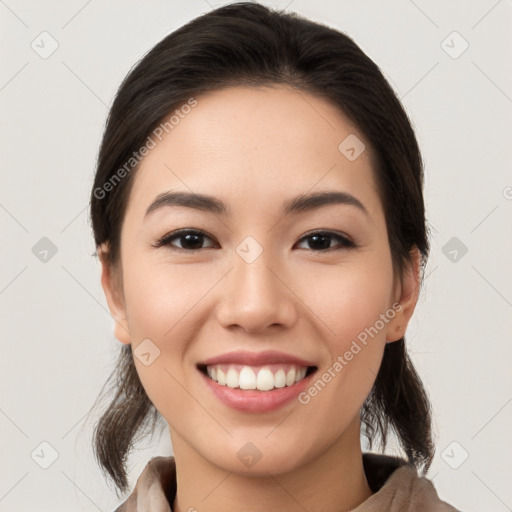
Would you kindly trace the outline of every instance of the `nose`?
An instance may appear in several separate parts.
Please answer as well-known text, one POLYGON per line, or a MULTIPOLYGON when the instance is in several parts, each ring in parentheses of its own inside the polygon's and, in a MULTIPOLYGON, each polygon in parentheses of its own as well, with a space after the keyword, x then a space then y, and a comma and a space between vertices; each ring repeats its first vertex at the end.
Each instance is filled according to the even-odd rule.
POLYGON ((238 328, 253 333, 263 332, 270 327, 277 328, 290 328, 298 319, 297 300, 292 290, 293 286, 290 279, 277 270, 276 258, 264 251, 255 261, 247 262, 235 252, 233 256, 233 267, 226 277, 217 311, 217 317, 220 324, 224 327, 232 330, 238 328))

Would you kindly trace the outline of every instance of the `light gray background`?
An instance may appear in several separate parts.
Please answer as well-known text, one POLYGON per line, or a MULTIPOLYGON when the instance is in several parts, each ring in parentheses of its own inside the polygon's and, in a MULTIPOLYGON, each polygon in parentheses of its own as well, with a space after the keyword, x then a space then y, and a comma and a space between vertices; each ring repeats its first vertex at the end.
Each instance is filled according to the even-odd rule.
MULTIPOLYGON (((100 272, 88 219, 88 201, 102 128, 116 89, 132 65, 160 39, 189 20, 217 6, 205 1, 42 1, 0 0, 0 44, 1 172, 0 205, 1 252, 0 281, 1 344, 0 367, 0 511, 111 511, 119 501, 106 484, 92 457, 90 443, 92 422, 84 418, 111 370, 119 347, 100 284, 100 272), (59 251, 44 263, 31 250, 42 237, 48 237, 59 251), (46 31, 59 43, 56 51, 44 60, 30 45, 49 50, 51 42, 42 32, 46 31), (51 462, 51 449, 42 442, 48 442, 59 456, 46 470, 39 465, 51 462)), ((432 230, 432 251, 421 300, 407 336, 409 348, 432 398, 437 436, 437 456, 429 474, 442 498, 465 511, 512 511, 511 467, 512 379, 511 375, 512 249, 510 222, 512 210, 511 135, 512 107, 512 5, 510 0, 452 1, 401 0, 385 1, 287 0, 264 4, 285 7, 345 31, 377 62, 403 101, 414 124, 426 163, 426 202, 432 230), (465 43, 451 32, 457 31, 470 47, 455 59, 465 43), (469 249, 465 255, 460 251, 461 242, 469 249)), ((168 439, 146 443, 132 455, 132 485, 151 455, 171 453, 168 439)))

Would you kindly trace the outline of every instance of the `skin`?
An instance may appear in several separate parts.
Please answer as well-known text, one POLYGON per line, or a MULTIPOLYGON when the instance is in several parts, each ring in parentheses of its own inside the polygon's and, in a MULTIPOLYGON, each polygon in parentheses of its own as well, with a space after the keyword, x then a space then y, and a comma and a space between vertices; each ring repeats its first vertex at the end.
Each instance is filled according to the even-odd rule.
POLYGON ((413 249, 409 269, 395 281, 383 209, 374 178, 370 148, 363 135, 330 101, 283 86, 254 88, 234 87, 200 96, 196 107, 146 156, 136 174, 121 232, 121 264, 116 275, 101 253, 103 287, 110 310, 116 320, 115 335, 123 343, 132 343, 134 349, 146 338, 160 349, 160 355, 148 367, 134 358, 145 392, 168 423, 177 467, 178 491, 172 510, 186 512, 190 507, 211 512, 231 510, 343 511, 356 507, 372 494, 362 466, 359 411, 373 385, 386 344, 401 338, 415 307, 419 285, 419 252, 413 249), (314 362, 320 375, 347 351, 358 334, 374 324, 397 301, 403 307, 306 406, 295 400, 276 411, 256 414, 237 411, 220 402, 205 385, 195 366, 199 361, 234 350, 279 350, 314 362), (157 195, 170 190, 208 194, 225 201, 231 214, 221 215, 185 207, 165 206, 144 217, 145 211, 157 195), (359 199, 368 213, 348 204, 332 204, 309 211, 282 215, 283 202, 300 194, 330 190, 345 191, 359 199), (173 246, 153 247, 162 236, 182 228, 202 229, 209 234, 200 249, 179 250, 187 241, 175 237, 173 246), (325 229, 343 234, 358 245, 349 249, 332 237, 329 250, 318 250, 304 234, 325 229), (337 147, 350 134, 356 134, 367 148, 355 161, 349 161, 337 147), (254 238, 264 251, 253 263, 247 263, 235 250, 248 235, 254 238), (263 455, 255 465, 246 468, 236 453, 250 441, 263 455))

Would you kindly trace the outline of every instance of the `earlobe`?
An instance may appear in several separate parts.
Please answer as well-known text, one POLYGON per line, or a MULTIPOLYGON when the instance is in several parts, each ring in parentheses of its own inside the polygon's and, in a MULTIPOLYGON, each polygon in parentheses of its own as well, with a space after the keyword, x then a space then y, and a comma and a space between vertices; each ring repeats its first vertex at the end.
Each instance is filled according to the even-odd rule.
POLYGON ((400 340, 405 334, 406 329, 418 301, 420 287, 421 255, 420 250, 416 247, 410 251, 410 263, 403 275, 397 301, 401 305, 392 321, 389 323, 386 335, 386 341, 391 342, 400 340))
POLYGON ((101 283, 111 315, 115 322, 114 331, 114 335, 121 343, 126 344, 132 343, 128 328, 126 313, 120 282, 107 258, 108 246, 102 243, 97 252, 101 263, 101 283))

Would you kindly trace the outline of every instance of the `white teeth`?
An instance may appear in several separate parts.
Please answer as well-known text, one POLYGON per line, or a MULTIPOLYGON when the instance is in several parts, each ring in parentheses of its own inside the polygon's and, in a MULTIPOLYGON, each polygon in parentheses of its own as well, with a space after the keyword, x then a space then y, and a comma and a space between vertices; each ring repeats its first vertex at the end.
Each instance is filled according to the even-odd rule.
POLYGON ((226 385, 231 388, 237 388, 239 385, 239 372, 237 372, 234 368, 230 368, 227 373, 226 376, 226 385))
POLYGON ((287 372, 284 368, 279 368, 274 375, 270 367, 253 368, 249 366, 229 365, 212 365, 206 367, 207 375, 219 384, 235 389, 268 391, 277 388, 282 388, 286 386, 291 386, 305 378, 307 368, 290 366, 287 372))
POLYGON ((257 378, 257 389, 265 391, 270 390, 274 388, 274 377, 270 369, 266 368, 262 368, 258 373, 257 378))
POLYGON ((283 369, 279 369, 274 376, 274 384, 276 388, 280 388, 285 387, 286 383, 286 375, 283 369))
POLYGON ((289 370, 286 376, 286 385, 289 386, 293 385, 293 383, 295 383, 296 372, 294 368, 293 368, 289 370))
POLYGON ((241 389, 257 389, 257 381, 255 373, 250 367, 244 366, 241 371, 239 377, 239 385, 241 389))

